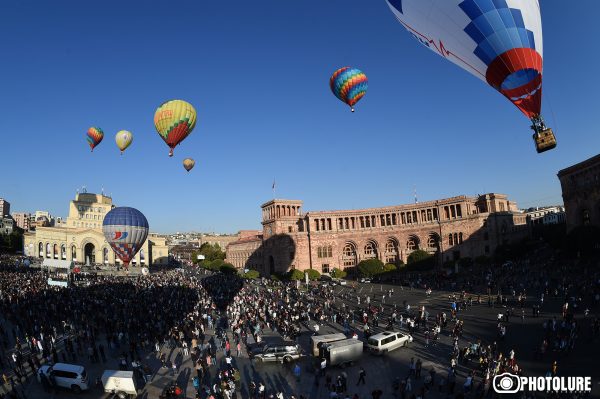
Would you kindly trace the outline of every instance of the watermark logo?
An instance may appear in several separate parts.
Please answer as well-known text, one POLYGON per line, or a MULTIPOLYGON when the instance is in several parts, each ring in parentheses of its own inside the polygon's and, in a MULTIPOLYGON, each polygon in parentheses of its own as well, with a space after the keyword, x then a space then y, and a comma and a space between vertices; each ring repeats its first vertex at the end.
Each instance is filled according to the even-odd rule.
POLYGON ((503 373, 493 377, 493 388, 496 393, 516 393, 521 391, 536 392, 559 392, 563 393, 584 392, 590 392, 592 385, 590 377, 522 377, 509 373, 503 373))

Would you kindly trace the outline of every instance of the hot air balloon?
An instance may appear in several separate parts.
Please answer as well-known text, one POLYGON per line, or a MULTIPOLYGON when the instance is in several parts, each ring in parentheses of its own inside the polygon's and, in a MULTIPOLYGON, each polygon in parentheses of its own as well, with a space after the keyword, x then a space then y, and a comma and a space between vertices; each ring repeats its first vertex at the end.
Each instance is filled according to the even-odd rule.
POLYGON ((129 263, 140 249, 146 240, 148 235, 149 227, 146 217, 141 212, 136 209, 128 207, 115 207, 105 215, 103 223, 103 231, 105 238, 115 253, 117 257, 123 261, 125 267, 128 267, 129 263))
POLYGON ((195 166, 195 162, 194 160, 190 158, 186 158, 183 162, 183 165, 187 172, 188 170, 188 172, 195 166))
POLYGON ((368 78, 363 72, 355 68, 347 67, 343 67, 334 72, 330 79, 330 87, 334 95, 339 99, 351 107, 351 111, 355 112, 354 105, 365 95, 368 88, 368 78))
POLYGON ((87 132, 87 140, 92 152, 93 152, 94 148, 99 145, 102 140, 104 136, 104 132, 100 128, 96 127, 90 127, 87 132))
POLYGON ((119 148, 121 152, 121 156, 123 154, 124 150, 128 148, 132 142, 133 138, 133 136, 131 132, 124 130, 118 131, 115 137, 116 143, 119 148))
POLYGON ((386 0, 390 8, 398 20, 421 44, 464 69, 500 92, 531 120, 537 152, 548 151, 556 146, 556 140, 551 129, 547 128, 541 116, 543 59, 543 43, 540 7, 537 0, 446 0, 442 1, 422 0, 386 0))
POLYGON ((188 136, 195 127, 197 115, 193 106, 188 102, 181 100, 170 100, 160 105, 157 109, 154 116, 154 123, 157 131, 170 148, 169 156, 173 156, 173 151, 176 146, 188 136))

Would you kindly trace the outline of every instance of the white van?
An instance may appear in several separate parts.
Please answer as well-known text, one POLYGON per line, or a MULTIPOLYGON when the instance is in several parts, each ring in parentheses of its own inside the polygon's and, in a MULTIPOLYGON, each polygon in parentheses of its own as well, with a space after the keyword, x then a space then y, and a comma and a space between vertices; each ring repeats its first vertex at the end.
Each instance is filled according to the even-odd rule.
POLYGON ((412 336, 399 332, 385 331, 374 335, 369 338, 367 342, 367 346, 370 351, 377 354, 383 354, 398 348, 402 346, 407 346, 409 342, 412 342, 413 340, 412 336))
POLYGON ((39 370, 37 378, 41 383, 41 374, 45 375, 51 383, 53 382, 59 387, 70 389, 74 392, 78 393, 89 389, 87 372, 85 366, 61 363, 57 363, 53 365, 42 365, 39 370))

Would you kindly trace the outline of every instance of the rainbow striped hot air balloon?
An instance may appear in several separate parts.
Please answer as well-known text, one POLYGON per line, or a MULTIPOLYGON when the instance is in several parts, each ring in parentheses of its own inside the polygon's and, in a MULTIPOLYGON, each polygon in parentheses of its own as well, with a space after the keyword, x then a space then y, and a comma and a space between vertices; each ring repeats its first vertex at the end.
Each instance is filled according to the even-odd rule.
POLYGON ((334 72, 330 79, 330 86, 331 90, 336 97, 351 107, 351 111, 354 112, 354 105, 365 95, 368 88, 368 78, 363 72, 355 68, 347 67, 343 67, 334 72))
POLYGON ((96 146, 98 146, 103 139, 104 135, 104 133, 101 128, 97 127, 90 127, 87 132, 87 140, 92 152, 96 146))
POLYGON ((173 156, 173 151, 175 147, 189 135, 194 128, 196 124, 197 113, 193 106, 188 102, 181 100, 170 100, 160 105, 155 112, 154 121, 157 132, 170 148, 169 156, 173 156))

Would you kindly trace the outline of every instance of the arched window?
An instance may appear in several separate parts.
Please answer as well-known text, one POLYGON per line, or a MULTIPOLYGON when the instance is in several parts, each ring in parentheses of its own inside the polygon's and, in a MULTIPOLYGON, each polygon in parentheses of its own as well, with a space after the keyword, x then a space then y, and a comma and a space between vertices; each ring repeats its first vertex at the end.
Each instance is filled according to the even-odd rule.
POLYGON ((419 241, 417 237, 415 236, 410 236, 407 241, 406 246, 407 250, 410 251, 418 250, 419 248, 419 241))
POLYGON ((63 244, 61 246, 61 258, 62 260, 66 260, 67 258, 66 250, 66 246, 67 245, 63 244))
POLYGON ((438 235, 433 233, 430 233, 428 237, 427 247, 432 250, 438 250, 439 248, 439 242, 440 240, 438 235))
POLYGON ((108 264, 109 262, 109 252, 107 248, 104 248, 103 251, 103 262, 104 264, 108 264))
POLYGON ((450 246, 454 245, 453 242, 453 236, 451 232, 448 237, 448 241, 450 246))
POLYGON ((45 257, 44 256, 44 251, 43 244, 41 241, 38 246, 38 256, 41 258, 45 257))
POLYGON ((377 258, 377 248, 375 243, 371 241, 370 241, 365 245, 364 250, 364 255, 365 259, 370 259, 377 258))
POLYGON ((53 258, 55 259, 59 259, 59 249, 57 244, 54 244, 53 247, 53 258))
POLYGON ((393 239, 389 239, 386 243, 385 250, 385 255, 386 263, 397 263, 399 259, 398 242, 393 239))
POLYGON ((342 262, 344 267, 351 267, 356 265, 357 261, 357 257, 356 250, 355 246, 351 243, 346 243, 343 249, 342 256, 342 262))
POLYGON ((145 264, 145 254, 143 249, 141 249, 140 252, 140 262, 141 264, 145 264))
POLYGON ((71 250, 71 260, 76 261, 77 261, 77 250, 75 245, 72 245, 71 250))
POLYGON ((458 234, 456 233, 455 232, 453 236, 455 245, 459 244, 458 238, 458 234))
POLYGON ((50 243, 47 243, 46 246, 46 256, 47 258, 51 258, 51 247, 50 243))
POLYGON ((462 245, 463 241, 463 234, 461 231, 459 234, 459 243, 461 243, 462 245))

